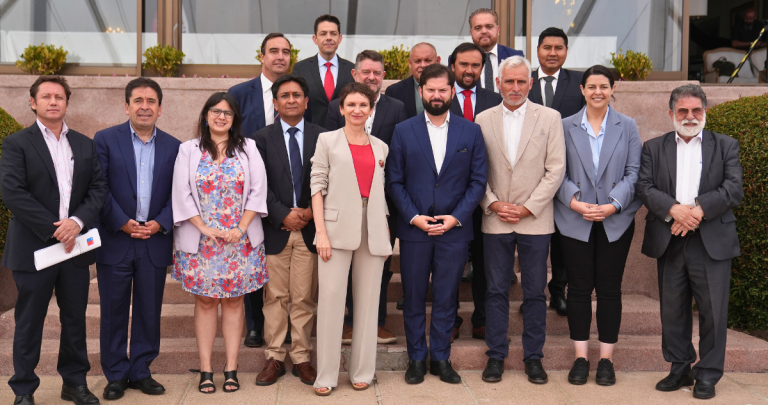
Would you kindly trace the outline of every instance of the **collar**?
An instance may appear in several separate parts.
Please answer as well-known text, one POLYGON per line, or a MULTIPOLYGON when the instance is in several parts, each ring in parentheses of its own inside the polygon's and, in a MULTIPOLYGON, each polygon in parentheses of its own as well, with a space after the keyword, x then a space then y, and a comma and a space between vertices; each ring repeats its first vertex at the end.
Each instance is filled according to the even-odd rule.
MULTIPOLYGON (((281 125, 282 129, 284 135, 287 134, 288 129, 292 127, 291 126, 283 121, 284 120, 279 120, 281 125)), ((302 120, 296 125, 295 126, 303 135, 304 131, 304 120, 302 117, 302 120)))
MULTIPOLYGON (((677 131, 675 131, 675 141, 677 142, 681 142, 686 143, 679 135, 677 131)), ((702 129, 694 138, 699 138, 699 141, 703 141, 703 131, 702 129)))
POLYGON ((325 60, 318 52, 317 56, 318 62, 318 66, 320 67, 324 66, 326 62, 331 62, 332 66, 334 66, 339 67, 338 56, 336 53, 331 60, 325 60))
MULTIPOLYGON (((145 143, 150 143, 155 139, 157 130, 156 125, 153 129, 153 132, 151 138, 145 143)), ((132 136, 140 140, 141 140, 136 133, 136 132, 130 123, 130 121, 129 120, 129 125, 131 132, 132 136)))
POLYGON ((446 119, 442 125, 438 126, 434 125, 431 121, 428 114, 427 115, 426 109, 424 112, 426 121, 428 125, 433 127, 434 128, 442 128, 440 129, 447 127, 450 120, 451 113, 449 112, 446 117, 446 119))
MULTIPOLYGON (((590 126, 587 116, 587 112, 585 108, 581 121, 581 126, 585 131, 589 132, 587 128, 591 127, 590 126)), ((606 125, 608 117, 611 111, 611 107, 609 105, 605 115, 605 116, 601 124, 601 128, 600 132, 604 134, 606 129, 606 125)), ((599 134, 595 134, 595 136, 599 136, 599 134)))
POLYGON ((466 90, 470 90, 471 92, 476 94, 477 84, 471 88, 470 89, 466 89, 462 87, 457 83, 456 81, 454 85, 456 92, 457 95, 463 91, 466 90))
MULTIPOLYGON (((39 119, 36 119, 36 122, 40 130, 44 136, 48 136, 49 132, 52 136, 53 135, 52 131, 45 126, 39 119)), ((62 130, 60 136, 65 136, 68 132, 69 128, 67 127, 66 123, 62 121, 62 130)))
POLYGON ((268 79, 264 74, 260 74, 260 79, 262 87, 262 92, 264 93, 271 92, 271 88, 273 84, 273 82, 268 79))
POLYGON ((376 106, 381 99, 381 92, 379 91, 377 92, 376 93, 377 97, 375 101, 374 102, 374 107, 376 106))
POLYGON ((546 75, 540 68, 539 71, 539 80, 544 80, 542 79, 548 76, 551 76, 555 78, 555 80, 559 80, 559 76, 561 72, 561 69, 559 69, 552 75, 546 75))
POLYGON ((509 110, 502 102, 502 106, 503 110, 502 111, 504 115, 510 114, 513 116, 524 116, 527 110, 527 108, 528 100, 526 99, 522 105, 517 109, 513 111, 509 110))
POLYGON ((498 57, 498 44, 499 43, 495 44, 491 51, 488 52, 498 57))

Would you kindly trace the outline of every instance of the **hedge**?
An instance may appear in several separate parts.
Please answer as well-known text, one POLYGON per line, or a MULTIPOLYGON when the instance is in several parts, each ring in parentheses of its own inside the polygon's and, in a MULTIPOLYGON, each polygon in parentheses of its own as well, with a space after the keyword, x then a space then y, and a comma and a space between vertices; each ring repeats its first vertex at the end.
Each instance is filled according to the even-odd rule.
POLYGON ((768 329, 768 213, 766 209, 768 205, 768 94, 755 97, 745 97, 718 105, 708 110, 706 128, 713 131, 732 136, 740 142, 740 160, 743 170, 744 198, 741 205, 734 210, 737 217, 737 228, 741 246, 741 256, 733 259, 730 293, 729 316, 729 326, 750 331, 768 329))
MULTIPOLYGON (((14 118, 1 108, 0 109, 0 155, 2 151, 2 141, 4 137, 23 129, 23 126, 17 122, 14 118)), ((2 257, 4 251, 7 229, 11 214, 2 201, 0 196, 0 257, 2 257)))

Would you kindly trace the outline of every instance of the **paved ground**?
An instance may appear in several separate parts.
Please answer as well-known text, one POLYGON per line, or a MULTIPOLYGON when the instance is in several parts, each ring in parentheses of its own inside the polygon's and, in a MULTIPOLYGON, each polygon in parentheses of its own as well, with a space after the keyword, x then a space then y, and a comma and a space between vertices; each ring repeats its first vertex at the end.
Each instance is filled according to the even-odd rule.
MULTIPOLYGON (((653 387, 666 374, 657 372, 617 372, 618 383, 610 388, 595 385, 593 376, 585 386, 574 386, 567 383, 567 371, 554 371, 549 373, 550 383, 539 386, 528 383, 522 371, 506 371, 502 383, 490 384, 481 381, 481 371, 461 371, 463 384, 451 385, 440 382, 437 377, 428 375, 423 385, 405 385, 402 372, 381 372, 377 373, 377 382, 367 391, 359 392, 353 391, 345 373, 341 373, 339 386, 330 397, 317 397, 311 388, 289 374, 271 387, 258 387, 253 384, 255 373, 240 374, 241 391, 231 394, 222 392, 223 375, 219 372, 214 380, 219 390, 210 396, 196 392, 197 374, 173 375, 155 375, 156 379, 165 385, 167 393, 155 398, 130 389, 122 400, 111 402, 101 400, 103 404, 281 404, 359 404, 363 405, 386 404, 415 404, 419 405, 438 404, 528 404, 547 405, 604 404, 608 405, 627 404, 708 404, 747 405, 768 404, 768 374, 727 373, 717 386, 717 398, 707 401, 694 400, 688 388, 670 393, 657 392, 653 387)), ((44 376, 35 397, 37 404, 62 404, 71 403, 59 399, 61 379, 53 376, 44 376)), ((7 384, 8 377, 4 376, 0 378, 0 404, 12 405, 14 396, 7 384)), ((102 376, 88 377, 90 388, 100 397, 106 382, 102 376)))

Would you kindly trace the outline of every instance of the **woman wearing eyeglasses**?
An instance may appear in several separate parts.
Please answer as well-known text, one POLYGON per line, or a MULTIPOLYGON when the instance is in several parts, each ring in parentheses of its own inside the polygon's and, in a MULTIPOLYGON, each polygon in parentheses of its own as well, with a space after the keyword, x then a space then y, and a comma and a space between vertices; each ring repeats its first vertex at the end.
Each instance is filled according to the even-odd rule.
POLYGON ((208 394, 215 392, 211 361, 213 345, 217 330, 218 308, 221 304, 223 334, 226 358, 223 390, 230 393, 239 389, 237 376, 238 354, 244 319, 243 295, 259 289, 267 282, 267 275, 261 218, 267 215, 267 183, 265 167, 254 141, 243 137, 240 131, 242 119, 236 100, 227 93, 219 92, 210 97, 200 113, 196 138, 181 144, 175 164, 173 182, 174 241, 176 250, 172 277, 181 282, 183 289, 195 295, 194 325, 200 360, 200 377, 199 391, 208 394))

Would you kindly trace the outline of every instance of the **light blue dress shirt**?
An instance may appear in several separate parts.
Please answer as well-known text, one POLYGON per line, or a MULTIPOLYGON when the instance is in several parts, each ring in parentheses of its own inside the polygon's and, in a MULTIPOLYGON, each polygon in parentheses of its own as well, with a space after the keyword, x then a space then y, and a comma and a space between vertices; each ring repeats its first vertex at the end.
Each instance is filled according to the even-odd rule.
POLYGON ((326 61, 318 52, 318 60, 320 76, 321 82, 324 83, 327 68, 324 63, 331 62, 332 64, 330 68, 334 81, 334 88, 338 82, 338 74, 339 64, 338 55, 334 55, 334 56, 330 61, 326 61))
MULTIPOLYGON (((597 181, 597 176, 598 172, 600 155, 604 138, 608 114, 609 116, 610 106, 608 108, 601 124, 599 133, 595 134, 593 129, 588 120, 586 108, 582 117, 581 126, 588 134, 591 147, 595 181, 597 181)), ((621 203, 612 196, 609 195, 612 201, 611 203, 616 207, 617 212, 621 211, 621 203)))
POLYGON ((153 173, 155 161, 155 150, 156 128, 154 128, 151 138, 147 142, 143 142, 131 125, 131 130, 135 161, 137 173, 137 204, 136 221, 142 222, 146 222, 151 201, 151 194, 153 178, 153 173))
MULTIPOLYGON (((300 154, 302 158, 302 166, 304 158, 303 152, 304 130, 304 119, 303 119, 295 126, 298 130, 295 135, 296 139, 298 143, 300 154)), ((290 135, 287 130, 292 127, 290 125, 281 120, 280 119, 281 126, 283 131, 284 139, 290 167, 290 144, 289 146, 290 139, 290 135)), ((297 207, 297 203, 295 193, 293 193, 293 207, 297 207)))
POLYGON ((465 96, 461 92, 465 90, 471 90, 472 92, 470 97, 472 105, 473 117, 475 116, 476 106, 476 97, 477 99, 476 93, 477 85, 471 89, 465 89, 460 86, 456 82, 455 86, 456 96, 460 104, 460 108, 463 115, 464 107, 464 102, 465 96))

